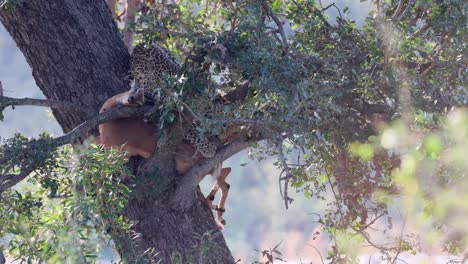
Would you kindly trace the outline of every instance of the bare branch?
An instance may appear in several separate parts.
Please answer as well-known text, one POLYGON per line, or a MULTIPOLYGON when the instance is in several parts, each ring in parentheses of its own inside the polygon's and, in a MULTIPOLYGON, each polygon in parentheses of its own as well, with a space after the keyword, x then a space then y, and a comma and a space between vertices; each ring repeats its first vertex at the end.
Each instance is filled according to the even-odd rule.
POLYGON ((147 33, 157 33, 155 32, 167 34, 172 36, 177 37, 189 38, 191 35, 187 33, 175 31, 171 30, 164 26, 158 25, 151 25, 153 26, 149 29, 145 29, 136 31, 136 33, 142 34, 147 33))
MULTIPOLYGON (((70 102, 53 100, 47 99, 22 98, 15 98, 7 97, 2 95, 2 91, 0 91, 0 109, 10 106, 14 107, 17 106, 38 106, 54 108, 67 109, 74 110, 90 114, 94 114, 95 112, 88 108, 82 107, 70 102)), ((0 90, 2 90, 1 88, 0 86, 0 90)))
POLYGON ((286 54, 289 48, 289 44, 288 43, 287 38, 284 31, 283 25, 276 15, 275 15, 266 1, 267 0, 262 0, 260 1, 263 8, 269 17, 275 22, 278 27, 278 32, 280 33, 282 41, 283 50, 283 54, 286 54))
MULTIPOLYGON (((401 13, 405 10, 403 9, 404 7, 405 1, 401 0, 399 0, 399 2, 396 10, 393 15, 391 19, 392 22, 397 22, 401 16, 400 17, 401 13)), ((409 4, 410 3, 406 4, 409 5, 409 4)))
POLYGON ((318 254, 321 260, 322 264, 326 264, 325 263, 323 259, 323 257, 320 251, 315 246, 310 244, 305 244, 312 247, 318 254))
POLYGON ((285 207, 287 210, 289 205, 293 200, 288 194, 289 181, 296 178, 291 172, 291 170, 287 163, 286 164, 286 159, 284 155, 283 146, 283 141, 281 138, 276 145, 277 145, 278 157, 280 162, 283 169, 281 174, 280 175, 279 182, 284 181, 284 188, 282 192, 281 191, 281 184, 280 187, 280 192, 285 204, 285 207), (284 172, 286 176, 282 177, 282 175, 284 172))
POLYGON ((194 199, 196 187, 200 182, 216 165, 220 163, 262 139, 262 137, 249 138, 245 137, 241 137, 241 138, 225 146, 212 158, 202 160, 194 165, 191 170, 184 175, 183 176, 172 198, 173 207, 178 210, 185 211, 191 207, 194 199))
POLYGON ((342 17, 342 15, 340 9, 335 5, 337 4, 333 3, 331 4, 326 7, 322 8, 322 9, 320 13, 320 15, 316 13, 316 14, 320 16, 320 18, 326 25, 330 26, 328 22, 325 19, 322 14, 322 12, 327 10, 331 7, 334 6, 337 11, 341 19, 342 17))

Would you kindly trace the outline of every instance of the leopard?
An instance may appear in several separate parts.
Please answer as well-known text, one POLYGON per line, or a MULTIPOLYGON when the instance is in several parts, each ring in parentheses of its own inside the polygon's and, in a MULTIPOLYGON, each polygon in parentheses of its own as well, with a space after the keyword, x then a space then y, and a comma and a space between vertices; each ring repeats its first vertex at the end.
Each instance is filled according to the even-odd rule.
POLYGON ((149 45, 143 42, 135 46, 130 58, 130 68, 129 73, 133 78, 137 86, 143 88, 153 90, 156 86, 161 85, 164 78, 164 74, 167 74, 175 76, 180 72, 181 66, 179 62, 171 52, 162 46, 156 43, 149 45))
POLYGON ((184 139, 193 146, 195 147, 196 151, 200 153, 203 157, 207 158, 211 158, 215 156, 217 149, 217 142, 213 142, 213 139, 210 141, 209 137, 207 137, 199 132, 202 127, 201 127, 200 123, 195 121, 196 122, 192 122, 191 126, 184 134, 184 139))
MULTIPOLYGON (((164 78, 164 74, 177 75, 182 70, 179 62, 171 52, 162 46, 156 43, 149 45, 143 42, 134 47, 130 60, 130 67, 129 74, 132 76, 136 86, 152 92, 151 97, 160 104, 167 100, 168 96, 166 92, 163 92, 164 86, 163 82, 164 78)), ((184 134, 183 139, 196 148, 196 149, 204 158, 211 158, 216 154, 217 144, 210 141, 207 137, 200 134, 200 123, 195 120, 184 134)))

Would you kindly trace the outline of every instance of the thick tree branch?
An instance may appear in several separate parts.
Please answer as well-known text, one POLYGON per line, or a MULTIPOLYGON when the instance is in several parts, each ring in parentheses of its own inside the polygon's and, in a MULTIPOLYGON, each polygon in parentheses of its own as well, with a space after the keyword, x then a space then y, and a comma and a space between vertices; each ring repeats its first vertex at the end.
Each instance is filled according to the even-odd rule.
POLYGON ((35 168, 30 166, 21 170, 21 172, 17 174, 8 174, 0 175, 0 202, 1 200, 1 194, 6 190, 14 186, 24 179, 25 178, 31 173, 33 172, 35 168))
POLYGON ((221 148, 213 158, 202 160, 194 165, 190 171, 183 176, 172 198, 173 207, 178 210, 185 211, 191 207, 194 199, 196 187, 200 182, 215 166, 262 139, 261 136, 252 138, 248 138, 245 136, 221 148))

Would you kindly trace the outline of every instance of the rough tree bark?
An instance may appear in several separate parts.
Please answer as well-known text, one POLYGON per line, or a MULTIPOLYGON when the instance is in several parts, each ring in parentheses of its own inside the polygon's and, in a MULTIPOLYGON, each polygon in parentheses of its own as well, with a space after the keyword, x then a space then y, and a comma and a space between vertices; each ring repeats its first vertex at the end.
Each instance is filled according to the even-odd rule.
MULTIPOLYGON (((102 103, 109 97, 128 88, 127 76, 129 55, 104 0, 89 1, 85 0, 27 0, 17 2, 16 6, 0 10, 0 20, 16 42, 31 67, 37 84, 48 99, 70 101, 93 110, 96 114, 102 103)), ((127 218, 136 222, 131 231, 139 234, 138 238, 125 236, 114 230, 108 230, 116 242, 119 252, 127 262, 144 262, 151 252, 152 262, 172 263, 176 256, 182 257, 182 263, 234 263, 232 256, 225 242, 221 232, 217 231, 215 222, 211 212, 198 196, 192 195, 193 203, 189 210, 177 211, 168 203, 167 193, 175 189, 178 177, 174 170, 173 153, 166 151, 162 151, 157 153, 150 163, 137 160, 133 162, 133 169, 136 173, 142 165, 148 172, 143 176, 150 180, 135 186, 139 193, 136 197, 129 200, 124 213, 127 218), (214 244, 207 248, 207 241, 214 244), (162 164, 166 166, 157 167, 162 164)), ((90 117, 93 113, 84 113, 71 108, 52 111, 66 133, 90 117)))

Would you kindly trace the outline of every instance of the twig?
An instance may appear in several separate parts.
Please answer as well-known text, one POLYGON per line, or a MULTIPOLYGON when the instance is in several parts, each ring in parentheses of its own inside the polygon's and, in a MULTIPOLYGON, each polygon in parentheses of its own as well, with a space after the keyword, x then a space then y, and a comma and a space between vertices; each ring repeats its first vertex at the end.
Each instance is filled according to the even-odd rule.
POLYGON ((404 12, 403 10, 397 18, 397 21, 399 21, 406 15, 410 8, 412 4, 412 1, 414 5, 414 1, 410 0, 408 0, 408 2, 406 6, 404 12))
POLYGON ((341 19, 342 17, 342 15, 340 9, 335 5, 337 4, 333 3, 331 4, 321 10, 324 11, 328 9, 333 6, 334 7, 336 8, 338 13, 341 19))
POLYGON ((321 252, 314 246, 310 244, 307 244, 307 245, 312 247, 318 254, 321 260, 322 264, 326 264, 325 263, 322 256, 321 252))
POLYGON ((200 117, 192 110, 190 106, 189 106, 184 102, 177 97, 172 95, 173 94, 167 93, 168 97, 169 96, 179 103, 189 112, 191 116, 191 120, 195 119, 196 120, 200 120, 200 117))
POLYGON ((368 228, 373 224, 379 219, 385 215, 386 214, 385 212, 381 214, 376 217, 366 225, 360 228, 360 229, 358 230, 363 231, 368 228))
POLYGON ((238 13, 241 7, 239 4, 236 6, 233 5, 233 1, 230 1, 230 5, 233 10, 234 8, 234 12, 231 20, 230 29, 228 34, 229 38, 232 36, 232 33, 237 26, 236 23, 237 23, 238 13))
MULTIPOLYGON (((399 20, 401 12, 403 12, 404 2, 403 0, 399 0, 399 2, 396 10, 391 19, 391 21, 395 23, 396 22, 399 20)), ((408 4, 409 6, 409 3, 408 4)))
POLYGON ((401 243, 403 239, 403 234, 405 227, 407 219, 407 214, 406 214, 404 219, 402 227, 400 232, 400 236, 398 242, 398 249, 396 254, 394 258, 391 263, 396 263, 396 261, 401 252, 401 243))
MULTIPOLYGON (((328 23, 328 22, 323 15, 323 13, 322 12, 326 10, 333 5, 330 5, 325 8, 323 8, 323 6, 321 2, 320 1, 320 5, 322 8, 321 12, 316 9, 311 10, 309 9, 310 11, 319 17, 319 18, 324 24, 327 28, 333 28, 333 26, 328 23)), ((297 7, 302 9, 303 8, 297 1, 293 0, 292 0, 293 2, 297 7)), ((339 9, 338 12, 340 12, 339 9)))
POLYGON ((138 30, 135 32, 141 34, 147 32, 154 33, 156 32, 168 34, 176 37, 180 37, 189 38, 191 35, 187 33, 179 32, 171 30, 163 26, 154 25, 153 24, 151 29, 148 29, 138 30))
POLYGON ((283 54, 284 56, 287 52, 289 48, 289 44, 288 43, 287 38, 284 31, 283 25, 276 15, 275 15, 266 1, 267 0, 262 0, 260 1, 263 8, 269 17, 275 22, 278 27, 278 30, 281 36, 283 49, 283 54))
POLYGON ((280 186, 280 192, 285 204, 285 207, 287 210, 290 203, 295 200, 288 196, 288 191, 289 183, 290 179, 294 179, 296 178, 291 172, 291 170, 286 161, 283 150, 283 140, 281 139, 277 142, 277 146, 278 156, 279 160, 283 169, 282 173, 280 175, 279 182, 284 181, 284 189, 282 193, 281 190, 281 183, 280 186), (284 177, 280 177, 283 173, 283 171, 286 175, 284 177))

